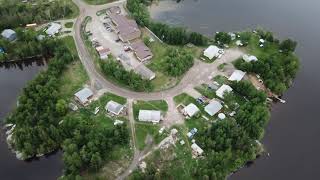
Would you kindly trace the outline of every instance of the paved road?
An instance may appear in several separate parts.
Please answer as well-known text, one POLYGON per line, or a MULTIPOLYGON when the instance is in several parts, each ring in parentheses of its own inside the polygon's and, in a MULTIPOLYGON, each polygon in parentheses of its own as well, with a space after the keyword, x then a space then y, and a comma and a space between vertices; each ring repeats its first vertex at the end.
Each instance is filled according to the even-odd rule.
POLYGON ((75 35, 75 40, 80 59, 86 70, 89 76, 91 82, 91 86, 94 88, 96 84, 104 90, 113 93, 130 99, 149 100, 155 100, 167 98, 171 98, 183 92, 186 88, 191 86, 194 87, 206 82, 209 81, 209 76, 212 76, 213 73, 218 72, 217 68, 219 64, 224 63, 229 63, 241 56, 244 53, 238 49, 231 49, 227 50, 224 56, 220 59, 210 64, 204 63, 198 60, 195 61, 195 65, 189 70, 179 84, 173 88, 160 92, 154 92, 150 93, 142 92, 135 92, 116 85, 110 82, 103 77, 96 69, 94 63, 90 54, 87 50, 84 42, 81 37, 80 27, 82 22, 86 16, 90 16, 95 17, 97 11, 103 9, 116 5, 120 6, 124 4, 125 0, 118 1, 111 3, 103 5, 95 6, 86 4, 80 0, 73 0, 79 7, 80 11, 80 15, 77 19, 75 23, 74 29, 75 35))

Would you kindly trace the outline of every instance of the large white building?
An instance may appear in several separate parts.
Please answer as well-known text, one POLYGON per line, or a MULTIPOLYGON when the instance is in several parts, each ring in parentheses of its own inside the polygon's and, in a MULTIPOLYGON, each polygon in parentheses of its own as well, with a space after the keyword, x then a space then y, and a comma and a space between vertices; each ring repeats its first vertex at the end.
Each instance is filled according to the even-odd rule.
POLYGON ((112 101, 110 101, 106 104, 105 109, 106 111, 115 115, 118 115, 123 111, 124 107, 124 106, 116 102, 111 100, 112 101))
POLYGON ((223 106, 222 106, 220 102, 215 100, 213 100, 206 106, 205 107, 205 112, 206 112, 211 116, 213 116, 221 110, 223 106))
POLYGON ((46 32, 49 36, 53 36, 58 33, 59 33, 59 32, 62 28, 61 24, 55 23, 51 23, 49 27, 46 31, 46 32))
POLYGON ((188 116, 191 117, 192 117, 198 113, 200 111, 198 107, 192 103, 191 103, 183 109, 183 113, 188 116))
POLYGON ((247 72, 244 72, 240 70, 235 70, 229 78, 228 80, 231 81, 237 81, 238 82, 242 80, 246 73, 247 72))
POLYGON ((219 50, 220 50, 217 46, 211 45, 205 50, 203 55, 210 59, 210 60, 214 58, 214 57, 218 57, 219 55, 219 50))
POLYGON ((90 101, 90 100, 93 96, 93 93, 91 89, 87 88, 83 88, 83 89, 79 91, 76 93, 75 94, 75 99, 84 106, 88 105, 90 101))
POLYGON ((221 98, 223 98, 224 94, 230 92, 232 92, 233 89, 228 85, 223 84, 216 92, 216 95, 221 98))
POLYGON ((161 112, 156 110, 141 110, 139 111, 139 115, 138 117, 139 121, 147 122, 158 123, 160 122, 161 118, 161 112))

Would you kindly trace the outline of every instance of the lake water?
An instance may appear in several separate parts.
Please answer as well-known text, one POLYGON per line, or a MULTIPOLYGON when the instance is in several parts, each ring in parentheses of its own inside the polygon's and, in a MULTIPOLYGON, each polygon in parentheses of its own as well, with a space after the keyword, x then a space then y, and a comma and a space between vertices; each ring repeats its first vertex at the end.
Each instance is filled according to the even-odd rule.
MULTIPOLYGON (((57 179, 62 173, 63 164, 61 160, 61 153, 59 152, 55 154, 48 157, 44 157, 39 160, 35 160, 31 162, 20 161, 16 159, 15 155, 9 150, 5 140, 6 138, 1 125, 0 132, 0 179, 5 180, 50 180, 57 179)), ((26 67, 22 65, 23 69, 15 68, 5 69, 4 67, 0 68, 0 122, 2 123, 7 114, 15 107, 18 95, 25 86, 27 82, 34 78, 39 71, 45 67, 43 66, 38 66, 34 63, 26 67)))
POLYGON ((318 139, 320 136, 320 120, 319 116, 320 100, 320 54, 319 50, 320 38, 320 0, 263 0, 185 0, 178 3, 175 1, 165 0, 156 5, 151 6, 152 16, 154 19, 174 25, 182 25, 192 30, 211 35, 217 31, 239 31, 259 26, 276 33, 280 39, 287 38, 292 38, 298 42, 297 53, 301 60, 301 69, 294 82, 293 86, 282 96, 288 103, 274 105, 270 122, 267 128, 263 143, 270 154, 270 157, 263 157, 255 161, 253 165, 248 168, 243 168, 229 179, 251 180, 290 179, 317 179, 320 168, 320 144, 318 139))

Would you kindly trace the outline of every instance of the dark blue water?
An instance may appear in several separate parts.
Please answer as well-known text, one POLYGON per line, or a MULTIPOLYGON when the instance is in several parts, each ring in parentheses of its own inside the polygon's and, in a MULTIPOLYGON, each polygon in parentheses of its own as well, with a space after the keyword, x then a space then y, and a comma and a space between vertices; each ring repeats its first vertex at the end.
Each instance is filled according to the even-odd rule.
POLYGON ((259 26, 276 33, 280 39, 289 37, 298 41, 297 55, 301 58, 301 69, 294 82, 293 86, 283 95, 287 102, 286 104, 277 104, 273 107, 271 120, 267 128, 263 143, 271 156, 258 159, 253 165, 248 168, 244 168, 232 176, 231 179, 249 180, 292 179, 319 179, 318 174, 320 167, 320 144, 318 139, 320 136, 320 120, 319 116, 320 108, 320 22, 320 0, 262 0, 185 0, 178 3, 175 1, 165 0, 156 5, 151 8, 153 18, 157 20, 169 23, 175 25, 182 25, 195 31, 210 35, 217 31, 238 31, 259 26))

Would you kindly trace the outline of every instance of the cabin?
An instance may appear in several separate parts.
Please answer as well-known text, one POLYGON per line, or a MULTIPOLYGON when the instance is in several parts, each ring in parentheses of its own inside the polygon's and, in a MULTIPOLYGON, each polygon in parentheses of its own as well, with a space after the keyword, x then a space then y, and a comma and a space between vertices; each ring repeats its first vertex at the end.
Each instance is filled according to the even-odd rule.
POLYGON ((153 53, 151 51, 143 42, 139 40, 140 41, 137 41, 131 44, 131 48, 134 52, 134 53, 139 61, 143 62, 148 60, 152 58, 153 57, 153 53))
POLYGON ((14 41, 17 37, 16 32, 11 29, 6 29, 2 31, 1 36, 5 39, 9 41, 14 41))
POLYGON ((185 107, 182 111, 185 116, 190 117, 190 118, 194 116, 200 111, 198 107, 192 103, 189 104, 189 105, 185 107))
POLYGON ((237 81, 238 82, 242 80, 246 73, 247 72, 244 72, 240 70, 235 70, 229 78, 228 80, 231 81, 237 81))
POLYGON ((62 28, 61 24, 55 23, 51 23, 49 27, 46 31, 47 35, 51 36, 55 36, 58 32, 59 34, 59 32, 62 28))
POLYGON ((228 85, 223 84, 216 92, 216 95, 221 98, 223 99, 224 94, 227 93, 231 92, 234 90, 228 85))
POLYGON ((219 52, 220 50, 217 46, 211 45, 204 51, 203 55, 209 59, 211 60, 212 59, 215 57, 217 57, 221 54, 219 52))
POLYGON ((116 102, 111 100, 112 101, 110 101, 106 104, 105 109, 108 113, 110 113, 114 115, 118 115, 122 113, 125 107, 122 105, 116 102))
POLYGON ((211 116, 213 116, 221 110, 223 106, 222 106, 220 102, 216 100, 212 100, 206 107, 205 105, 205 110, 204 108, 205 112, 206 112, 211 116))
POLYGON ((244 54, 246 55, 242 55, 244 56, 242 57, 245 62, 251 62, 254 61, 252 62, 258 61, 257 57, 252 55, 250 55, 244 54))
POLYGON ((194 142, 191 146, 192 150, 192 154, 196 157, 201 156, 203 153, 204 152, 202 148, 201 148, 195 143, 194 142))
POLYGON ((81 105, 86 106, 89 104, 91 99, 92 99, 93 95, 93 93, 91 89, 87 88, 83 88, 83 89, 79 91, 76 93, 75 93, 74 97, 75 95, 75 100, 77 100, 81 105))
POLYGON ((161 119, 161 112, 156 110, 141 110, 139 111, 139 115, 138 117, 139 121, 146 122, 159 123, 161 119))

